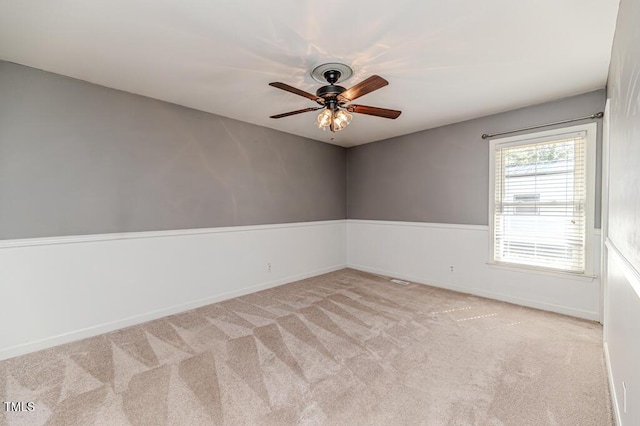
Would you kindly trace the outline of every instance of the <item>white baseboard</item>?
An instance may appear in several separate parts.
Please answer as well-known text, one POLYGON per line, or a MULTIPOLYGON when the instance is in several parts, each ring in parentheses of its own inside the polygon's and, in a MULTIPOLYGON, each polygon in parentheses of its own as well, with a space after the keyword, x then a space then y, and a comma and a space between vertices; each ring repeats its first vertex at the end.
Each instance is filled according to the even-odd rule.
POLYGON ((477 288, 469 287, 446 283, 429 281, 425 282, 422 278, 401 273, 402 272, 387 271, 360 265, 349 264, 348 267, 354 269, 362 271, 390 277, 397 278, 415 283, 459 292, 520 305, 542 310, 558 313, 585 319, 597 321, 599 317, 598 312, 585 311, 566 306, 542 302, 538 300, 528 299, 511 295, 493 292, 477 288))
POLYGON ((618 400, 616 393, 616 389, 614 385, 611 365, 609 351, 607 342, 604 342, 603 347, 605 362, 606 369, 609 387, 611 396, 612 404, 615 420, 617 426, 622 426, 621 418, 620 414, 620 410, 617 402, 618 400))
POLYGON ((3 285, 3 307, 0 311, 0 323, 5 325, 0 336, 0 360, 93 336, 235 297, 344 268, 346 256, 346 225, 344 220, 333 221, 195 230, 71 237, 48 239, 13 241, 0 246, 0 281, 3 285))

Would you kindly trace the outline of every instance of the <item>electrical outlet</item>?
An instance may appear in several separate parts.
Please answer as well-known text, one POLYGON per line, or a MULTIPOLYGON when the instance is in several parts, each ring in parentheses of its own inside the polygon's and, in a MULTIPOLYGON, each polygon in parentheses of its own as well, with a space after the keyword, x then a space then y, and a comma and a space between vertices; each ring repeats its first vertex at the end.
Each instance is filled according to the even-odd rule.
POLYGON ((267 263, 267 272, 271 272, 272 265, 270 264, 272 263, 267 263))
POLYGON ((623 413, 626 414, 627 408, 627 390, 625 382, 623 380, 622 384, 623 392, 623 413))
POLYGON ((454 266, 450 266, 450 272, 454 272, 454 266))

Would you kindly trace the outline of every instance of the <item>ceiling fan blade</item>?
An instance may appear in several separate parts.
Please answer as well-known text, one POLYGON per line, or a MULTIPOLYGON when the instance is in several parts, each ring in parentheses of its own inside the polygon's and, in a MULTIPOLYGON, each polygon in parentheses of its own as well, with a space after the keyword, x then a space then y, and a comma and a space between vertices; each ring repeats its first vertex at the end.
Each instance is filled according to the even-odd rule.
POLYGON ((389 82, 383 78, 377 75, 373 75, 365 80, 346 90, 346 91, 339 95, 339 99, 344 102, 349 102, 354 100, 373 91, 377 90, 389 84, 389 82))
POLYGON ((396 119, 401 113, 401 111, 368 106, 362 105, 349 105, 344 107, 350 112, 369 115, 386 118, 392 119, 396 119))
POLYGON ((307 108, 299 110, 289 112, 270 116, 270 118, 276 119, 290 116, 306 112, 314 111, 325 108, 323 107, 309 107, 311 108, 307 108))
POLYGON ((323 99, 315 95, 296 88, 281 82, 273 82, 268 85, 278 88, 289 92, 312 100, 320 103, 324 103, 323 99))

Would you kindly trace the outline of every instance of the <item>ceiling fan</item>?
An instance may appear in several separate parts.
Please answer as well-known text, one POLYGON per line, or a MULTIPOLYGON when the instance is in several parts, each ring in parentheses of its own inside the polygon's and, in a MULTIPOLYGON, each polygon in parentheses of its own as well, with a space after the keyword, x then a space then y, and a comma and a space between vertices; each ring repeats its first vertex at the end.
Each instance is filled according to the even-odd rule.
POLYGON ((357 113, 392 119, 396 119, 400 115, 401 111, 348 103, 354 100, 389 84, 384 78, 374 75, 348 89, 336 84, 343 74, 338 68, 347 69, 347 79, 351 74, 351 69, 345 65, 339 64, 324 64, 327 65, 338 65, 334 67, 317 67, 311 74, 316 80, 322 81, 317 77, 321 76, 329 84, 319 88, 314 95, 281 82, 273 82, 269 85, 309 99, 314 101, 321 106, 307 108, 271 116, 270 118, 277 119, 311 111, 324 110, 318 115, 316 125, 324 130, 328 128, 332 133, 344 129, 350 122, 352 117, 351 113, 357 113))

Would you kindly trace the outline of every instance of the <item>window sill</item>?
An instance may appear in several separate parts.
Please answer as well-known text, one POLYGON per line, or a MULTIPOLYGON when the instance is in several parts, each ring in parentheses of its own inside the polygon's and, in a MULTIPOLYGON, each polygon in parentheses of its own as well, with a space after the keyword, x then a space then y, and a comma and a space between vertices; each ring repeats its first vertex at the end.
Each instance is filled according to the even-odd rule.
POLYGON ((578 281, 591 282, 598 278, 596 275, 590 274, 581 274, 547 269, 524 265, 510 264, 495 262, 485 262, 491 269, 498 269, 516 272, 533 274, 549 276, 559 278, 576 280, 578 281))

